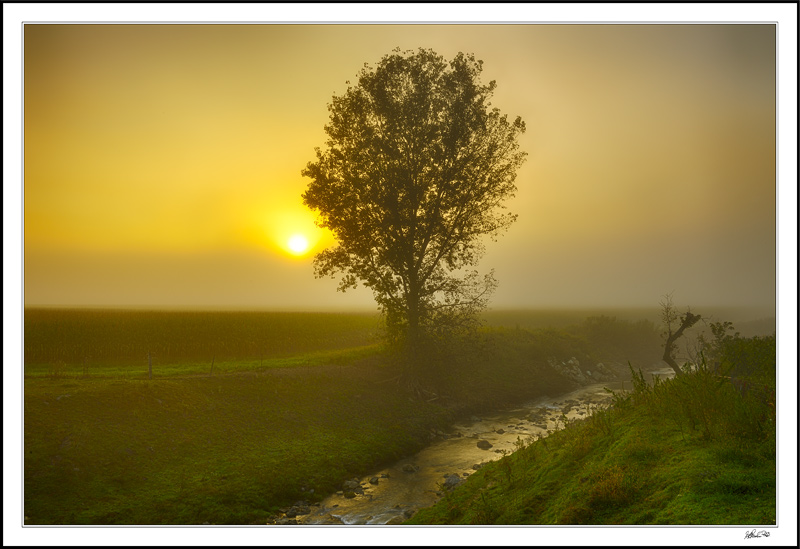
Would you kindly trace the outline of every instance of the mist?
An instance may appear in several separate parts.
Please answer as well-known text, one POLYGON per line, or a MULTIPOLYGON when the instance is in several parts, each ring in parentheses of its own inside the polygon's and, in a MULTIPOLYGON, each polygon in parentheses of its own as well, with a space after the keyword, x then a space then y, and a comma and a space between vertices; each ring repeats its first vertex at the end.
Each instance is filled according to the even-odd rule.
POLYGON ((371 292, 362 288, 341 295, 333 281, 313 279, 312 256, 336 243, 331 234, 319 229, 299 198, 309 182, 299 174, 322 141, 331 92, 341 92, 363 63, 374 63, 395 47, 433 47, 448 57, 462 50, 484 60, 484 80, 498 82, 493 104, 511 116, 520 115, 529 128, 519 141, 528 158, 517 174, 517 193, 507 204, 519 220, 494 242, 488 241, 478 270, 494 270, 500 285, 490 301, 493 307, 650 307, 670 291, 680 303, 773 308, 776 302, 777 235, 775 30, 771 25, 370 25, 140 26, 30 25, 25 33, 25 305, 350 309, 374 308, 371 292), (298 233, 314 243, 302 257, 286 257, 285 241, 298 233))

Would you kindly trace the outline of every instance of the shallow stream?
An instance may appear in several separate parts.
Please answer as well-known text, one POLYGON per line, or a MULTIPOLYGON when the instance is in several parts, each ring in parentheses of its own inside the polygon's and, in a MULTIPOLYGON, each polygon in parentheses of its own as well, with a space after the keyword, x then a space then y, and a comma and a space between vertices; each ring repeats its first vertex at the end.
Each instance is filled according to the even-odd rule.
MULTIPOLYGON (((560 396, 539 398, 517 408, 481 417, 472 417, 469 422, 454 425, 448 434, 439 437, 418 453, 360 479, 352 479, 350 489, 341 491, 310 507, 311 513, 295 517, 298 524, 398 524, 408 519, 416 510, 433 505, 443 494, 443 485, 457 483, 456 478, 465 479, 484 463, 496 460, 518 448, 517 440, 526 441, 528 436, 545 436, 548 430, 562 426, 561 419, 562 413, 570 419, 586 417, 595 408, 607 406, 612 399, 606 388, 616 391, 632 388, 630 383, 617 381, 589 385, 560 396)), ((669 378, 674 374, 670 368, 649 372, 662 378, 669 378)))

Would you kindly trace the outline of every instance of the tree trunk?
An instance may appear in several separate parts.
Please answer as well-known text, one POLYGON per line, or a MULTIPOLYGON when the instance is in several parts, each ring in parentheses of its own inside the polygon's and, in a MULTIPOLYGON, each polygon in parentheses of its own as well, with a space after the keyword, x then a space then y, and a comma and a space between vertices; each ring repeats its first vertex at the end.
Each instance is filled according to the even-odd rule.
POLYGON ((407 366, 412 376, 418 376, 419 372, 420 350, 420 323, 419 302, 418 293, 414 286, 409 290, 408 300, 406 344, 406 354, 408 362, 407 366))
POLYGON ((670 332, 665 343, 664 353, 662 358, 675 372, 677 376, 683 375, 683 372, 672 356, 672 352, 675 341, 682 336, 685 330, 690 328, 701 319, 701 315, 694 315, 690 312, 686 312, 681 318, 681 324, 677 331, 673 333, 670 332))
POLYGON ((423 323, 423 314, 420 301, 420 284, 413 274, 410 278, 406 299, 406 319, 407 323, 405 337, 405 361, 404 370, 407 384, 418 389, 425 381, 427 370, 425 362, 425 337, 423 323))

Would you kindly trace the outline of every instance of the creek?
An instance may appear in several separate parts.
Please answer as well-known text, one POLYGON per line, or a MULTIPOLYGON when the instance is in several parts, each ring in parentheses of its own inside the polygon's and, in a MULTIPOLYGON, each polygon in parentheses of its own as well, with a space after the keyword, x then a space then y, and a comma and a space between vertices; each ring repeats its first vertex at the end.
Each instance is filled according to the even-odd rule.
MULTIPOLYGON (((473 473, 485 463, 496 460, 520 447, 519 441, 526 442, 530 436, 546 436, 548 431, 563 427, 562 414, 571 420, 586 417, 595 409, 606 407, 611 401, 611 396, 605 388, 618 391, 632 388, 630 382, 615 381, 588 385, 561 396, 538 398, 516 408, 480 417, 472 417, 469 421, 453 425, 449 434, 440 433, 436 440, 416 454, 364 477, 351 479, 345 489, 310 507, 310 513, 296 517, 297 524, 320 525, 330 524, 361 525, 398 524, 410 518, 416 510, 433 505, 442 496, 446 486, 456 484, 473 473)), ((659 368, 648 373, 665 379, 674 375, 670 368, 659 368)))

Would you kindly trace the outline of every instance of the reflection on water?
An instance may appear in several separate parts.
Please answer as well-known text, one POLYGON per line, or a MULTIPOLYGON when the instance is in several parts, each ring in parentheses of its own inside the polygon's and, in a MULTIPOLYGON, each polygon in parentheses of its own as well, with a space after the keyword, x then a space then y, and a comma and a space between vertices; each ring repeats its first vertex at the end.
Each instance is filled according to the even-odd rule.
MULTIPOLYGON (((594 408, 605 406, 612 400, 605 387, 615 391, 631 389, 631 382, 609 382, 590 385, 560 396, 539 398, 519 408, 478 418, 474 417, 467 423, 454 425, 449 434, 433 442, 419 453, 356 481, 348 492, 342 491, 327 498, 311 508, 311 513, 296 519, 298 524, 399 524, 411 516, 417 509, 430 506, 441 497, 444 484, 456 484, 473 473, 484 463, 495 460, 517 449, 517 439, 525 440, 529 435, 546 435, 547 429, 557 428, 562 414, 571 419, 586 417, 594 408)), ((650 372, 664 379, 673 376, 673 371, 668 368, 650 372)))

